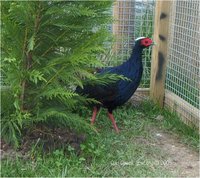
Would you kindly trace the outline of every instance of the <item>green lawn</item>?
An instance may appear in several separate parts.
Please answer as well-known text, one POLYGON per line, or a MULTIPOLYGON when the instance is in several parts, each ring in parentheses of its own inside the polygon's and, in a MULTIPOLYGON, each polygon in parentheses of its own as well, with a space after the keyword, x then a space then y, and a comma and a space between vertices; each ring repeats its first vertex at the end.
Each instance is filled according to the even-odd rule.
MULTIPOLYGON (((113 177, 117 176, 119 177, 130 176, 135 177, 142 176, 159 177, 174 176, 165 167, 162 163, 167 156, 158 146, 144 143, 139 141, 141 138, 152 142, 154 138, 153 138, 151 129, 155 127, 169 132, 178 134, 181 140, 195 149, 199 149, 199 137, 198 132, 188 127, 180 121, 176 115, 164 110, 162 110, 148 102, 145 102, 138 106, 136 108, 129 104, 118 109, 114 112, 119 127, 121 131, 120 134, 116 134, 112 128, 109 120, 106 115, 106 112, 102 109, 96 121, 96 126, 99 130, 99 135, 92 133, 87 136, 87 140, 81 146, 81 154, 77 156, 72 147, 66 146, 68 150, 68 154, 64 154, 62 149, 53 151, 52 153, 44 154, 43 155, 42 148, 33 147, 30 152, 31 158, 24 159, 16 157, 16 159, 7 159, 2 161, 1 177, 21 177, 26 176, 39 177, 43 176, 58 177, 62 177, 73 176, 78 177, 82 176, 93 177, 103 177, 108 176, 113 177), (160 114, 164 116, 164 120, 158 122, 155 118, 160 114)), ((87 119, 89 123, 89 115, 87 119)))

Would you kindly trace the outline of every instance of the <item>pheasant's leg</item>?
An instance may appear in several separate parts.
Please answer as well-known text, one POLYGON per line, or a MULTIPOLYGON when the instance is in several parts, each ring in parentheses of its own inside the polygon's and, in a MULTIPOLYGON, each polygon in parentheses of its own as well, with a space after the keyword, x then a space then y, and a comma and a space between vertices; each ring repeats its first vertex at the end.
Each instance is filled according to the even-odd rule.
POLYGON ((99 109, 96 107, 94 107, 93 112, 93 114, 91 120, 91 125, 93 125, 95 121, 97 113, 98 113, 99 109))
POLYGON ((119 133, 119 130, 116 124, 114 117, 112 113, 108 112, 108 116, 110 120, 111 120, 113 125, 116 132, 119 133))

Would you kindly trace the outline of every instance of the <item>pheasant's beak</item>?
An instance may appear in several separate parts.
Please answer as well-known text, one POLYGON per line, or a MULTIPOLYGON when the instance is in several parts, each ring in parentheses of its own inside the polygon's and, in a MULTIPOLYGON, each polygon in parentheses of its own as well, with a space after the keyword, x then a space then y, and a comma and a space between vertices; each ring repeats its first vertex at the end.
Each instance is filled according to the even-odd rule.
POLYGON ((157 43, 153 41, 154 42, 150 45, 154 46, 152 45, 157 45, 157 43))

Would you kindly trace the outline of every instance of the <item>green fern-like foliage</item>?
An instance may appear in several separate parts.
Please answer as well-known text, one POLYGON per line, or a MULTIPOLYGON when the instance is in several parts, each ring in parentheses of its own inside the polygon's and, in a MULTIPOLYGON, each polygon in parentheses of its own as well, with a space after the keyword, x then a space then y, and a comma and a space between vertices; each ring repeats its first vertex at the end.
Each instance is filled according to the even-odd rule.
MULTIPOLYGON (((85 99, 74 92, 76 86, 83 87, 83 79, 95 81, 99 79, 91 71, 91 66, 102 67, 102 63, 98 60, 98 56, 105 52, 105 42, 112 40, 106 24, 111 23, 110 10, 112 3, 111 1, 95 1, 91 2, 87 1, 29 1, 28 2, 18 1, 9 2, 4 1, 2 5, 2 63, 1 70, 4 77, 4 84, 9 88, 2 92, 4 98, 1 105, 9 105, 9 107, 3 107, 1 112, 2 118, 2 134, 8 141, 13 142, 17 145, 17 138, 20 134, 21 130, 25 124, 51 119, 58 120, 62 119, 66 121, 70 127, 83 127, 83 121, 76 116, 76 117, 70 113, 79 102, 96 102, 92 99, 85 99)), ((85 128, 89 127, 85 121, 85 128)))

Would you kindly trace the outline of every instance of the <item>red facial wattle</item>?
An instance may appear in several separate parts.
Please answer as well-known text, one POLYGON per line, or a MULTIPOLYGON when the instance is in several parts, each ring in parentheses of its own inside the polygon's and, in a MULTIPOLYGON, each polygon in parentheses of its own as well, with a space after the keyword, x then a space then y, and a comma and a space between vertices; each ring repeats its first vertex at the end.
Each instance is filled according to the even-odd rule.
POLYGON ((150 38, 145 38, 141 40, 141 45, 146 47, 150 46, 153 42, 150 38))

